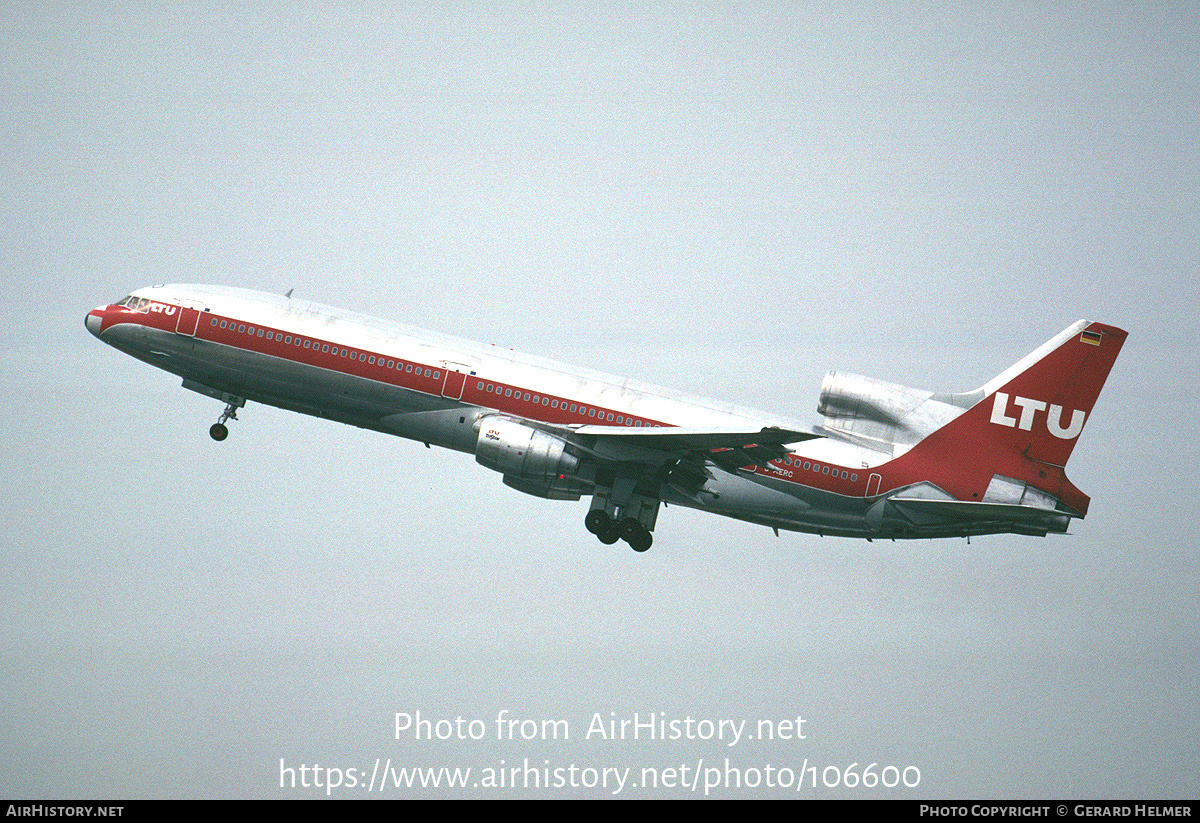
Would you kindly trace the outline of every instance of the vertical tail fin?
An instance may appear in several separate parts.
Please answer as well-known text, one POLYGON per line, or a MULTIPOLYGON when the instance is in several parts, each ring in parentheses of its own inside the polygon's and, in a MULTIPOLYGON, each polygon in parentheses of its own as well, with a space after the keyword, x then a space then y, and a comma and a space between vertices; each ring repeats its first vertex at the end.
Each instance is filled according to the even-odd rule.
MULTIPOLYGON (((961 503, 1027 504, 1076 517, 1085 516, 1090 499, 1068 481, 1063 470, 1092 411, 1102 387, 1127 335, 1116 327, 1084 320, 1077 322, 974 392, 939 396, 940 402, 966 409, 891 462, 884 471, 885 487, 897 488, 926 481, 932 483, 961 503)), ((1066 521, 1053 527, 1039 525, 1037 529, 1062 531, 1066 521)))
POLYGON ((986 427, 986 439, 1012 448, 1031 460, 1060 467, 1067 463, 1127 335, 1125 331, 1109 325, 1080 320, 979 389, 981 404, 972 410, 986 427))

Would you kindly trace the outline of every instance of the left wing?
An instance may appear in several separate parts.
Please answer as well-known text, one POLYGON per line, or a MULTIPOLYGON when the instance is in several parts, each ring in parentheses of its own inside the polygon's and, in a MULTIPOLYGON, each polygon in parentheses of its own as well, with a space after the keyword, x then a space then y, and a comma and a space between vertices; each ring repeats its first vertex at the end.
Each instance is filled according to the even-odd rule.
POLYGON ((764 427, 757 431, 678 427, 656 427, 634 428, 618 426, 579 425, 554 428, 558 434, 582 450, 602 459, 660 464, 686 457, 703 457, 730 471, 749 465, 764 465, 787 454, 786 445, 816 438, 820 435, 776 427, 764 427))

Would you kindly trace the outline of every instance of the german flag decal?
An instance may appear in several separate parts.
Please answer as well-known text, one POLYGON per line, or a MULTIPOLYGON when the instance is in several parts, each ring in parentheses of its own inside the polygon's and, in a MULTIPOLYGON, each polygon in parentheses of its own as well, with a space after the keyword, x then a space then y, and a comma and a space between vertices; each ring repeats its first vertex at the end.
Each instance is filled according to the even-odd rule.
POLYGON ((1081 335, 1080 340, 1081 342, 1097 346, 1101 344, 1103 336, 1101 333, 1088 331, 1084 331, 1081 335))

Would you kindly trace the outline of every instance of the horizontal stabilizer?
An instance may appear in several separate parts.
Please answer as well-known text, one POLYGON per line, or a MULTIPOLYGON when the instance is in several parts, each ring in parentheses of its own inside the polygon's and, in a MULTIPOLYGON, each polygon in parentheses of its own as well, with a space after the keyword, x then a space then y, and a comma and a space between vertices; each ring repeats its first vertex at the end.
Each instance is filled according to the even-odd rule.
POLYGON ((938 518, 966 522, 999 522, 1034 529, 1040 532, 1065 532, 1070 516, 1063 512, 1032 506, 918 498, 890 497, 887 501, 900 510, 923 520, 933 516, 938 518))

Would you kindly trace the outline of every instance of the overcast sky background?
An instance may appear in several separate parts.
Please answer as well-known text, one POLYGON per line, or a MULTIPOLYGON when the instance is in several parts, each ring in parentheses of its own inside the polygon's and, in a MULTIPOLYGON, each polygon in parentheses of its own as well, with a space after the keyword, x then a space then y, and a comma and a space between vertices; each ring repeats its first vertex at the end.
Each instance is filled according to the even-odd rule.
MULTIPOLYGON (((280 763, 370 768, 377 756, 405 766, 691 766, 916 765, 922 782, 912 791, 805 789, 799 797, 1196 797, 1200 704, 1195 432, 1200 18, 1189 4, 824 4, 342 4, 92 4, 8 3, 0 15, 0 273, 7 287, 0 355, 6 434, 0 514, 0 795, 19 798, 311 797, 323 791, 279 788, 280 763), (662 511, 650 553, 600 545, 581 525, 586 506, 521 496, 467 456, 250 404, 221 445, 206 436, 222 407, 90 337, 85 312, 151 282, 216 282, 296 295, 813 421, 822 374, 833 367, 929 389, 971 390, 1081 316, 1116 324, 1131 333, 1067 472, 1094 502, 1071 536, 875 543, 783 533, 674 508, 662 511), (791 743, 584 740, 595 712, 743 720, 806 718, 806 740, 791 743), (487 722, 486 741, 394 740, 395 711, 487 722), (517 718, 568 720, 571 740, 499 743, 492 722, 500 709, 517 718)), ((512 796, 475 788, 408 796, 512 796)), ((515 792, 519 796, 603 795, 599 790, 515 792)), ((719 796, 797 795, 744 786, 719 796)))

